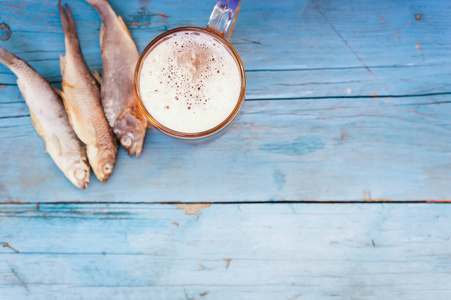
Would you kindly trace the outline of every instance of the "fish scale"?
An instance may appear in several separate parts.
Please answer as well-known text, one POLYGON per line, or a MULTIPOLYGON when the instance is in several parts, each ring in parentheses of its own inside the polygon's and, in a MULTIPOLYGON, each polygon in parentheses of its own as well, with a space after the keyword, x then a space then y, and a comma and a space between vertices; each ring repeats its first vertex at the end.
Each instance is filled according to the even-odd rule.
POLYGON ((100 101, 100 92, 98 83, 94 76, 89 69, 84 59, 80 46, 73 18, 67 3, 64 8, 59 1, 59 9, 62 23, 65 35, 66 56, 61 56, 61 69, 63 80, 63 89, 62 98, 71 123, 77 135, 82 142, 86 144, 88 160, 97 178, 101 181, 106 181, 112 173, 116 159, 117 151, 117 146, 115 138, 108 124, 102 109, 100 101))
POLYGON ((144 113, 139 106, 134 93, 134 72, 139 56, 137 48, 128 30, 121 17, 117 16, 109 4, 106 0, 85 0, 89 3, 97 10, 102 20, 100 32, 100 40, 103 66, 102 75, 102 80, 101 99, 105 115, 117 138, 130 156, 136 154, 137 157, 141 154, 148 121, 144 113))
POLYGON ((90 173, 85 146, 78 138, 71 126, 61 99, 57 93, 57 89, 53 87, 36 71, 28 64, 5 49, 0 46, 0 62, 2 63, 14 72, 18 78, 17 82, 20 90, 30 111, 32 122, 39 135, 44 139, 47 151, 55 163, 70 181, 79 188, 84 189, 88 185, 90 173))

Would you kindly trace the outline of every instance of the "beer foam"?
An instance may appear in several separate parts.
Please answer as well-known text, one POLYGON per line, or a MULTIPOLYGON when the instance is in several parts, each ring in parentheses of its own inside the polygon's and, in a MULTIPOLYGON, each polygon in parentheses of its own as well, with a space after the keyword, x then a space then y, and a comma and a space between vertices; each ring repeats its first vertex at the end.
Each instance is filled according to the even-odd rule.
POLYGON ((205 33, 187 30, 174 33, 163 38, 161 42, 155 46, 145 59, 140 72, 140 94, 142 102, 152 117, 167 128, 184 133, 198 133, 211 129, 220 124, 230 115, 236 106, 241 92, 241 74, 240 69, 233 55, 220 39, 205 33))

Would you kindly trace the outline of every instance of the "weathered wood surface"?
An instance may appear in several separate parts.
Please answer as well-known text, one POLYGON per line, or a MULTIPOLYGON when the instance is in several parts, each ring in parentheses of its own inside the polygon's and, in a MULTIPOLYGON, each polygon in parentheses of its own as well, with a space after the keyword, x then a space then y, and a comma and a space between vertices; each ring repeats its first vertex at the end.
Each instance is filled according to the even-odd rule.
POLYGON ((450 199, 451 191, 451 143, 450 126, 447 117, 451 108, 450 102, 437 105, 434 101, 446 101, 442 95, 429 98, 389 99, 336 99, 285 101, 250 101, 245 103, 240 117, 228 133, 219 139, 205 145, 185 145, 152 130, 145 143, 145 151, 139 159, 129 159, 124 150, 120 152, 115 171, 106 184, 102 184, 93 179, 87 190, 78 190, 62 175, 44 151, 44 144, 26 118, 10 119, 10 127, 1 129, 0 137, 9 142, 0 144, 0 152, 5 159, 0 160, 0 168, 10 171, 1 178, 1 196, 4 201, 38 202, 55 201, 128 201, 135 202, 192 201, 335 200, 374 200, 378 199, 401 200, 437 200, 450 199))
POLYGON ((0 294, 2 299, 250 299, 318 299, 322 298, 345 299, 448 299, 451 292, 451 279, 450 258, 451 206, 447 204, 335 204, 245 204, 213 205, 209 207, 144 204, 83 204, 29 205, 1 205, 0 224, 0 242, 7 243, 11 247, 0 248, 0 294))
MULTIPOLYGON (((131 160, 121 148, 116 169, 109 181, 101 185, 94 177, 86 191, 77 190, 63 176, 44 151, 44 144, 29 121, 29 114, 11 73, 0 65, 0 299, 264 299, 449 299, 451 274, 450 204, 409 204, 404 201, 451 201, 451 18, 451 3, 446 1, 271 1, 245 0, 231 41, 242 57, 247 73, 248 87, 242 113, 228 133, 207 145, 184 145, 150 129, 142 157, 131 160), (338 201, 330 204, 245 203, 251 201, 338 201), (397 200, 404 204, 337 204, 341 201, 368 201, 397 200), (209 202, 213 204, 147 204, 167 201, 188 202, 209 202)), ((0 23, 8 24, 13 35, 1 45, 21 56, 56 86, 60 86, 59 55, 64 53, 63 36, 55 0, 0 1, 0 23)), ((205 26, 213 4, 205 1, 133 0, 128 1, 110 0, 117 13, 123 17, 141 51, 152 38, 165 30, 186 25, 205 26)), ((101 69, 98 35, 101 19, 85 1, 70 1, 85 56, 92 69, 101 69)), ((0 25, 0 40, 8 35, 0 25)))
MULTIPOLYGON (((408 95, 450 92, 449 88, 451 64, 448 54, 451 50, 451 21, 448 16, 451 5, 445 1, 435 2, 416 1, 393 3, 386 1, 267 1, 247 0, 243 5, 231 42, 240 54, 248 72, 248 87, 247 99, 258 98, 341 96, 370 95, 374 93, 382 95, 408 95)), ((29 0, 19 2, 1 0, 0 7, 2 13, 0 21, 9 24, 12 33, 11 38, 2 44, 26 59, 48 79, 53 82, 60 82, 59 55, 64 53, 64 40, 56 4, 51 0, 29 0)), ((125 20, 140 51, 157 35, 166 30, 180 26, 205 26, 211 10, 209 3, 190 0, 185 2, 160 0, 148 1, 117 1, 110 1, 115 9, 125 20)), ((94 9, 81 0, 71 2, 86 60, 93 69, 101 69, 99 42, 100 19, 94 9)), ((0 70, 0 83, 15 84, 15 77, 2 66, 0 70)))
MULTIPOLYGON (((247 71, 248 86, 243 113, 231 131, 213 143, 196 147, 180 144, 150 129, 143 156, 138 160, 126 158, 121 149, 117 166, 109 182, 102 184, 93 179, 86 191, 79 191, 70 185, 43 150, 44 145, 30 124, 27 109, 15 83, 15 78, 4 66, 0 67, 0 120, 1 154, 0 201, 40 202, 45 201, 149 201, 170 201, 323 200, 438 200, 451 199, 450 111, 451 53, 450 4, 444 1, 436 2, 413 1, 408 3, 383 1, 255 1, 245 1, 231 41, 241 55, 247 71)), ((1 21, 9 25, 12 35, 3 45, 27 60, 48 79, 56 85, 60 83, 59 54, 64 52, 63 35, 55 1, 27 1, 15 2, 1 0, 1 21)), ((193 1, 160 1, 110 1, 117 12, 124 17, 139 48, 143 49, 149 41, 164 30, 185 25, 205 26, 212 5, 193 1)), ((84 53, 92 69, 101 69, 98 32, 101 22, 94 9, 84 1, 71 1, 84 53)))

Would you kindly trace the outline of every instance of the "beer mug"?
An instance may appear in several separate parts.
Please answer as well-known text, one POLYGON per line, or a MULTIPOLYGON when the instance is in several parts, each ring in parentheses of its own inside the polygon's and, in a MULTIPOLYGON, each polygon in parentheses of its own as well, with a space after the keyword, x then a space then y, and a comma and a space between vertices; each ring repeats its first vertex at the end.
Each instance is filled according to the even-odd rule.
POLYGON ((149 43, 140 56, 136 68, 134 78, 135 93, 140 106, 153 126, 170 136, 186 140, 205 140, 225 132, 237 115, 243 102, 246 84, 244 67, 238 53, 228 41, 233 30, 240 7, 240 0, 219 0, 214 8, 206 28, 192 27, 180 27, 164 32, 149 43))

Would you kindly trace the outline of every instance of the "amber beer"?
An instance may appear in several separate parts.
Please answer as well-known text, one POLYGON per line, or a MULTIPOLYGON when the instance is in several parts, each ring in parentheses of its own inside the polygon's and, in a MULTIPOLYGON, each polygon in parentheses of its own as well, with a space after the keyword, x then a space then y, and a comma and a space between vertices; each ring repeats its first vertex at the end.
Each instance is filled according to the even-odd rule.
MULTIPOLYGON (((160 130, 175 137, 193 139, 212 135, 222 130, 234 119, 238 112, 244 99, 245 83, 244 69, 240 59, 235 50, 223 37, 229 28, 211 27, 214 19, 217 23, 218 14, 223 18, 224 10, 228 11, 229 18, 231 8, 219 6, 224 2, 219 1, 213 12, 207 29, 192 27, 182 27, 171 30, 161 35, 149 44, 141 55, 135 74, 135 88, 139 103, 152 123, 160 130)), ((238 1, 224 1, 228 3, 238 1)), ((235 12, 240 5, 236 5, 235 12)))

